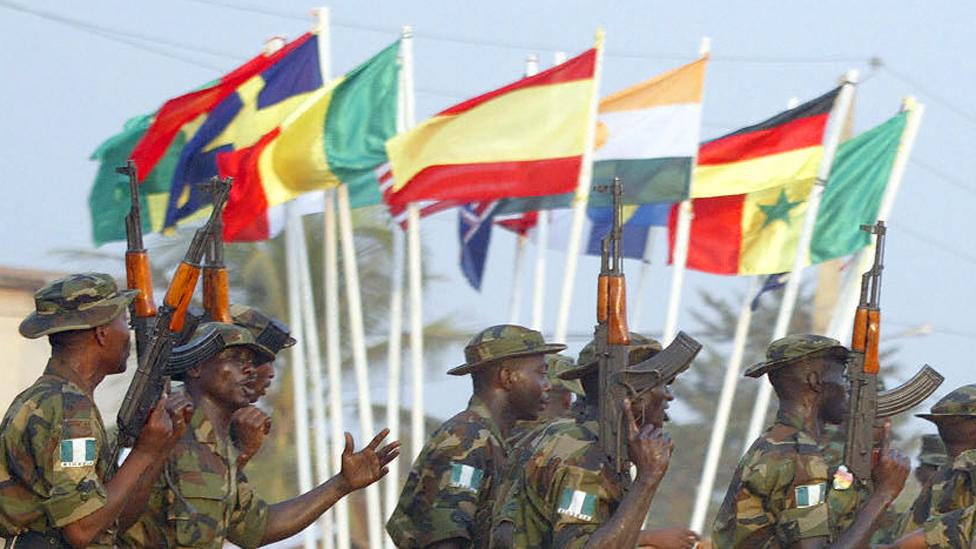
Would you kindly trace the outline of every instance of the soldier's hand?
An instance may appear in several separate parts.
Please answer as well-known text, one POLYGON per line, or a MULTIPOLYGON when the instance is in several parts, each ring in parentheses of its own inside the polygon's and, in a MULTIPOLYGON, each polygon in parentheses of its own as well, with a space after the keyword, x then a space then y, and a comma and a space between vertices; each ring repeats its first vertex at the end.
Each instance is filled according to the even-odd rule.
POLYGON ((271 429, 272 424, 271 417, 255 406, 248 406, 235 411, 231 419, 238 446, 242 456, 250 457, 257 453, 271 429))
POLYGON ((641 547, 652 547, 658 549, 692 549, 700 540, 698 535, 693 531, 685 528, 675 527, 665 528, 646 530, 641 531, 637 544, 641 547))
POLYGON ((897 498, 903 487, 910 470, 910 460, 905 454, 896 449, 883 448, 878 462, 872 470, 872 478, 875 488, 875 493, 882 497, 889 503, 897 498))
POLYGON ((360 489, 379 480, 388 472, 387 464, 399 455, 399 441, 395 441, 379 448, 384 438, 389 434, 389 429, 382 429, 363 450, 354 453, 354 442, 351 433, 345 433, 345 446, 341 458, 341 467, 340 476, 345 483, 348 491, 360 489))
POLYGON ((158 455, 167 453, 183 434, 185 430, 193 411, 193 406, 184 393, 177 393, 162 397, 153 408, 135 444, 134 448, 151 454, 158 455))
POLYGON ((636 466, 638 477, 642 477, 656 485, 663 477, 667 469, 673 449, 673 443, 667 433, 649 423, 639 427, 631 409, 630 399, 624 399, 622 404, 624 416, 624 421, 627 431, 628 449, 630 461, 636 466))

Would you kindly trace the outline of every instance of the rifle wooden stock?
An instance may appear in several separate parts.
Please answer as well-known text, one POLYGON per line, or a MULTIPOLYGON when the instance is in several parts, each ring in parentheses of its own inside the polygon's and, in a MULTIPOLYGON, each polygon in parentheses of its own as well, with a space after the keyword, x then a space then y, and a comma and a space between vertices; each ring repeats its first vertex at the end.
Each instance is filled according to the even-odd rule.
POLYGON ((607 336, 609 345, 628 345, 630 341, 626 315, 626 285, 624 275, 608 276, 608 331, 607 336))
POLYGON ((597 308, 597 323, 604 324, 608 322, 609 314, 609 275, 605 275, 601 274, 598 279, 597 308))
POLYGON ((174 311, 169 326, 170 332, 178 332, 182 330, 186 313, 192 299, 201 270, 199 266, 193 265, 184 261, 178 266, 164 299, 164 303, 174 311))
POLYGON ((229 323, 233 321, 229 311, 229 289, 228 274, 226 268, 206 267, 203 270, 203 299, 205 311, 211 320, 229 323))
POLYGON ((144 251, 127 251, 125 258, 127 285, 129 289, 139 290, 141 292, 133 299, 133 315, 142 318, 156 317, 157 311, 153 291, 148 254, 144 251))
POLYGON ((866 345, 864 361, 864 369, 867 374, 878 374, 880 370, 879 350, 880 334, 880 310, 869 310, 867 316, 866 339, 866 345))
POLYGON ((866 351, 868 326, 868 312, 867 308, 860 307, 856 310, 854 322, 851 347, 853 351, 863 353, 866 351))

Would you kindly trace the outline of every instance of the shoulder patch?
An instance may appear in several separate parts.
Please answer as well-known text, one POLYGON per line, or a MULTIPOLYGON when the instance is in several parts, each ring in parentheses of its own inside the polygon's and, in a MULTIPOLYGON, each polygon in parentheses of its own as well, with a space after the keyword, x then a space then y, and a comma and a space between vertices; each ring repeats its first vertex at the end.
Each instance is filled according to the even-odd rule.
POLYGON ((597 497, 593 494, 569 488, 565 488, 560 496, 559 505, 557 509, 558 513, 567 515, 581 520, 592 521, 596 510, 597 497))
POLYGON ((821 504, 825 501, 826 491, 826 483, 817 483, 798 486, 794 489, 796 505, 797 508, 801 508, 810 507, 821 504))
POLYGON ((464 464, 453 462, 451 464, 451 471, 450 486, 467 490, 475 493, 479 490, 483 476, 483 470, 464 464))
POLYGON ((94 465, 97 453, 96 440, 93 436, 83 438, 75 438, 62 440, 60 444, 60 464, 62 468, 74 468, 94 465))

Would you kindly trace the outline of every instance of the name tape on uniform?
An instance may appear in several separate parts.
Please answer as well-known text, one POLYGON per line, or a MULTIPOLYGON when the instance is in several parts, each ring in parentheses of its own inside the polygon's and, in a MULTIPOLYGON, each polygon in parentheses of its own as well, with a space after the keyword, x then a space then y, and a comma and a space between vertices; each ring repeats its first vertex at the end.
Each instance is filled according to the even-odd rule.
POLYGON ((483 470, 464 464, 451 462, 451 473, 450 486, 467 490, 473 492, 477 492, 480 486, 483 476, 483 470))
POLYGON ((595 495, 585 492, 569 488, 565 488, 561 495, 557 513, 564 514, 581 520, 592 521, 595 513, 597 499, 595 495))
POLYGON ((62 468, 74 468, 94 465, 96 456, 96 439, 91 437, 62 440, 60 446, 60 464, 62 468))

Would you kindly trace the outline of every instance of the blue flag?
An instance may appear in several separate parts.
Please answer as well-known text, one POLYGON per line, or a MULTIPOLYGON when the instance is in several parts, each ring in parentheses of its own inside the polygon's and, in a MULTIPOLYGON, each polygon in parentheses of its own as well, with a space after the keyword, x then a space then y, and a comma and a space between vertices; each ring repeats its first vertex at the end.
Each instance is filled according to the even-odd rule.
POLYGON ((789 279, 789 272, 774 274, 768 276, 752 301, 750 307, 752 311, 756 311, 760 304, 760 298, 767 292, 774 291, 784 287, 789 279))
POLYGON ((460 265, 463 275, 475 290, 480 290, 491 235, 493 214, 498 201, 491 201, 473 204, 468 204, 459 209, 459 238, 461 247, 460 256, 460 265))
MULTIPOLYGON (((623 235, 623 257, 637 259, 643 259, 650 226, 667 226, 672 203, 656 203, 642 205, 638 207, 625 207, 622 229, 623 235)), ((608 207, 589 207, 587 211, 587 216, 591 224, 589 235, 586 244, 585 253, 589 255, 601 255, 601 240, 608 234, 612 225, 613 209, 608 207)))

